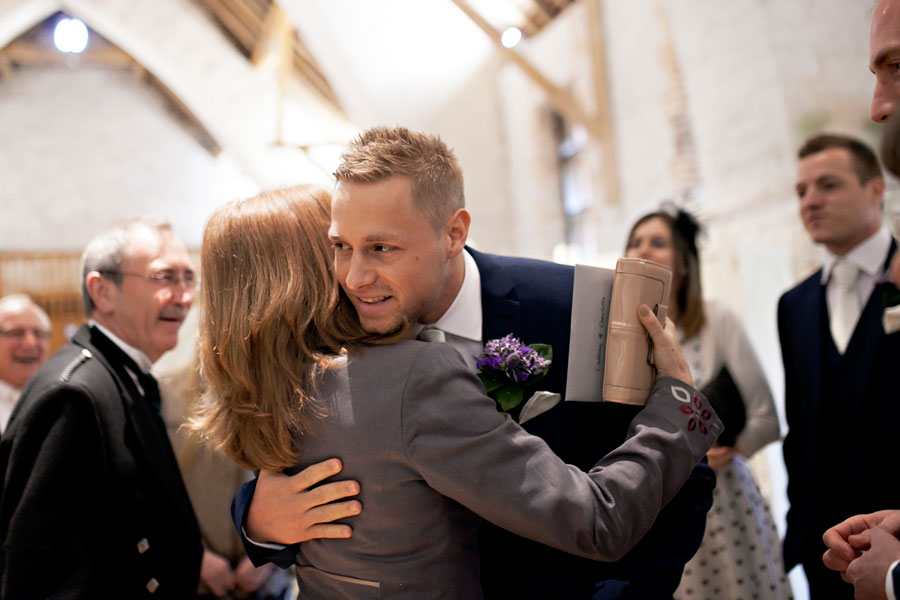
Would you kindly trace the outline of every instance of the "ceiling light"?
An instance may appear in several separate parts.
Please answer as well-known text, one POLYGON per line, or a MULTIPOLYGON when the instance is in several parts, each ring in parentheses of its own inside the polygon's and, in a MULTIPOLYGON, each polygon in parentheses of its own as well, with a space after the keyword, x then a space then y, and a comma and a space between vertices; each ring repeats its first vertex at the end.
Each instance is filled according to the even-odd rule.
POLYGON ((87 45, 89 36, 88 30, 84 23, 78 19, 72 18, 63 18, 57 24, 54 31, 54 44, 59 51, 66 53, 72 53, 77 54, 83 52, 87 45))
POLYGON ((509 27, 501 34, 501 42, 504 47, 508 48, 512 48, 518 44, 522 37, 521 31, 515 27, 509 27))

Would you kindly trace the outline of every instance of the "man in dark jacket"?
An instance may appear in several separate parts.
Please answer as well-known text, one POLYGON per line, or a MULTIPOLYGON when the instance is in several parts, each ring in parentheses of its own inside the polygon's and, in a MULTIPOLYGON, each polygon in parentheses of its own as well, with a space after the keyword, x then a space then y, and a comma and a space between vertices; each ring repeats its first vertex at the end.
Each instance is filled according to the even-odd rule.
POLYGON ((159 412, 159 392, 149 367, 176 344, 178 331, 193 299, 194 275, 187 252, 166 224, 136 219, 118 224, 92 240, 84 252, 82 288, 85 312, 90 321, 33 376, 23 392, 0 444, 0 598, 189 598, 196 593, 203 551, 199 530, 159 412))

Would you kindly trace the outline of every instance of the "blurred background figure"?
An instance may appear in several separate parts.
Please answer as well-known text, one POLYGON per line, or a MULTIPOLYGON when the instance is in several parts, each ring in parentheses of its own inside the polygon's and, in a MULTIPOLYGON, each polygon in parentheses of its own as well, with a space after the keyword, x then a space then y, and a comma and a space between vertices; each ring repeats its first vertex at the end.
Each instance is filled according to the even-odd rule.
POLYGON ((628 238, 626 256, 648 260, 671 267, 673 274, 668 313, 678 327, 680 340, 697 388, 707 395, 726 427, 717 444, 708 454, 709 463, 716 470, 717 482, 702 544, 696 555, 686 566, 676 598, 723 600, 756 597, 782 600, 794 597, 784 570, 780 540, 768 507, 745 460, 767 444, 779 440, 779 427, 771 390, 738 316, 724 305, 703 301, 697 243, 700 228, 693 216, 673 206, 664 206, 662 210, 642 216, 632 228, 628 238))
POLYGON ((231 518, 230 509, 231 500, 240 485, 252 478, 252 473, 239 467, 223 454, 212 449, 197 436, 182 427, 203 392, 204 384, 199 371, 199 362, 196 350, 196 315, 192 312, 185 325, 179 346, 170 358, 153 367, 158 377, 163 404, 163 417, 184 482, 200 526, 204 547, 204 555, 198 599, 216 598, 266 600, 291 600, 297 593, 293 574, 269 564, 259 568, 254 567, 247 557, 231 518))
POLYGON ((22 387, 48 358, 48 344, 51 334, 50 321, 44 310, 24 294, 14 294, 0 298, 0 435, 5 428, 22 387))

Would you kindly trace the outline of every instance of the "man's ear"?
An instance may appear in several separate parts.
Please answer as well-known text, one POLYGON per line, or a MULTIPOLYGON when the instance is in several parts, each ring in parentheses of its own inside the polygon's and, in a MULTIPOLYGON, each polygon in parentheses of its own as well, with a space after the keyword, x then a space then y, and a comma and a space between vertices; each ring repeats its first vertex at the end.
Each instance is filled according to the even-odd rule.
POLYGON ((114 303, 113 299, 116 292, 116 286, 114 282, 104 277, 96 271, 92 271, 86 277, 85 281, 87 290, 91 298, 95 305, 95 310, 102 314, 108 314, 113 311, 114 303))
POLYGON ((463 208, 456 211, 448 220, 445 226, 445 234, 449 242, 448 251, 448 258, 453 258, 459 254, 463 249, 466 243, 471 217, 469 213, 463 208))
POLYGON ((871 200, 874 206, 879 207, 881 206, 885 189, 885 180, 881 177, 873 177, 866 185, 871 200))

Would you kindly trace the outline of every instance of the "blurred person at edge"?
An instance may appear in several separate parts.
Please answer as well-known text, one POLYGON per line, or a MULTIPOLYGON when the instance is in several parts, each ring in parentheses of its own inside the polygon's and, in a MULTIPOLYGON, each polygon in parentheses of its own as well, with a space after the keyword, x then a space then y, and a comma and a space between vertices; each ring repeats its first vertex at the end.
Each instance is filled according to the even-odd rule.
POLYGON ((678 328, 679 340, 697 387, 704 390, 725 425, 725 430, 707 456, 709 463, 717 472, 717 481, 702 543, 697 553, 687 564, 675 597, 679 599, 710 599, 733 600, 752 597, 786 600, 792 597, 792 591, 784 570, 779 537, 770 512, 748 467, 747 459, 767 444, 779 440, 779 425, 771 391, 759 361, 737 315, 725 306, 711 301, 703 301, 697 240, 701 227, 692 215, 671 205, 664 205, 660 211, 647 214, 635 223, 628 238, 626 257, 644 259, 667 266, 674 272, 667 312, 678 328))
POLYGON ((42 308, 24 294, 14 294, 0 298, 0 435, 4 430, 21 391, 27 381, 40 367, 48 357, 47 353, 51 330, 49 318, 42 308))
MULTIPOLYGON (((823 540, 828 549, 822 558, 826 567, 839 572, 843 580, 854 585, 855 597, 861 599, 896 600, 900 584, 900 510, 884 510, 873 513, 855 515, 827 530, 823 536, 823 540)), ((885 123, 881 148, 881 158, 885 168, 896 176, 900 176, 900 116, 895 110, 900 98, 900 76, 897 71, 900 60, 900 0, 885 0, 880 3, 873 14, 870 35, 870 69, 876 76, 870 115, 873 121, 885 123)), ((900 324, 900 311, 895 307, 885 309, 884 324, 886 331, 900 324)), ((894 284, 900 283, 900 253, 892 259, 890 271, 894 284)), ((894 215, 893 231, 895 238, 900 234, 900 215, 894 215)))

